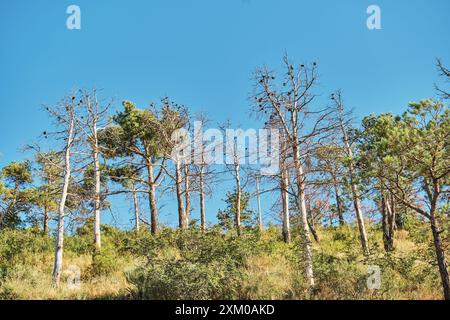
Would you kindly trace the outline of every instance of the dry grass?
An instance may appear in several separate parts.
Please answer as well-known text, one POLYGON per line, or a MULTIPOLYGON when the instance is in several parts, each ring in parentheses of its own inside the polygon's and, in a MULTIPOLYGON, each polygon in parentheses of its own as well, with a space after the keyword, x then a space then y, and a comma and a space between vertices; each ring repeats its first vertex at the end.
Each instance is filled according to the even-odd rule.
POLYGON ((128 287, 125 277, 126 270, 134 268, 134 262, 118 261, 121 265, 121 270, 108 276, 94 277, 89 277, 89 267, 93 259, 89 255, 75 256, 68 254, 65 258, 63 270, 66 270, 61 277, 61 285, 57 288, 52 287, 51 275, 53 258, 51 255, 39 256, 39 264, 31 266, 17 265, 14 269, 13 274, 10 275, 3 285, 0 294, 0 298, 7 299, 32 300, 64 300, 68 299, 72 300, 99 299, 122 299, 127 297, 128 287), (72 275, 69 270, 74 270, 74 266, 78 267, 81 272, 81 278, 78 286, 71 283, 72 275))

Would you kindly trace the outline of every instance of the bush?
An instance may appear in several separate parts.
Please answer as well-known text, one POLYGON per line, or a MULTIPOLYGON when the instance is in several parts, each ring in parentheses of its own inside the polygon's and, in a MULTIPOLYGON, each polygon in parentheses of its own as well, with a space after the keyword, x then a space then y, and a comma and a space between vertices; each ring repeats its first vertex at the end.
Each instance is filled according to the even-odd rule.
POLYGON ((100 251, 94 251, 92 258, 92 263, 88 271, 88 275, 96 277, 97 276, 108 276, 118 270, 120 266, 118 264, 118 258, 114 248, 110 245, 104 245, 100 251))
POLYGON ((44 235, 39 231, 35 229, 28 229, 24 230, 2 230, 0 233, 0 282, 6 277, 15 264, 19 264, 35 265, 35 260, 40 258, 40 255, 51 252, 54 250, 52 238, 50 236, 44 235))

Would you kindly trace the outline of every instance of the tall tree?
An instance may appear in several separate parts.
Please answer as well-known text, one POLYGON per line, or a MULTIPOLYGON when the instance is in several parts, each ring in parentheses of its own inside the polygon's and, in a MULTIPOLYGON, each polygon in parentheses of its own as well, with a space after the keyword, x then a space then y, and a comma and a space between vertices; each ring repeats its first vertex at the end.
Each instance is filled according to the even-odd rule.
POLYGON ((114 124, 110 125, 99 131, 99 137, 100 145, 105 149, 104 156, 110 158, 125 158, 131 161, 138 159, 137 167, 145 169, 146 173, 146 178, 140 178, 138 181, 146 185, 150 211, 151 232, 155 235, 158 231, 158 214, 156 190, 161 181, 163 170, 161 163, 161 150, 158 142, 157 119, 154 113, 148 109, 138 109, 131 101, 124 101, 123 106, 124 110, 120 112, 113 117, 114 124), (155 168, 160 168, 155 175, 155 168))
POLYGON ((366 117, 363 122, 363 139, 362 149, 366 155, 365 164, 368 170, 374 171, 377 175, 381 177, 380 182, 386 190, 405 206, 415 211, 429 221, 445 299, 450 299, 450 282, 448 264, 444 247, 442 241, 442 225, 445 218, 444 205, 450 191, 448 187, 450 183, 450 109, 442 102, 429 99, 416 103, 411 103, 408 111, 400 117, 395 117, 389 114, 366 117), (427 206, 421 205, 422 200, 427 206))
POLYGON ((332 99, 335 103, 336 108, 339 116, 339 123, 342 135, 342 138, 347 158, 348 178, 350 184, 352 195, 354 208, 359 231, 360 236, 360 240, 364 255, 368 256, 370 253, 367 234, 361 204, 360 194, 357 183, 357 177, 354 158, 352 142, 349 136, 348 122, 346 119, 346 112, 341 92, 339 91, 332 95, 332 99))
POLYGON ((258 69, 255 74, 256 82, 254 99, 256 111, 266 117, 276 117, 281 125, 283 132, 292 151, 293 170, 297 192, 296 197, 296 204, 300 211, 301 225, 302 246, 304 257, 304 264, 307 283, 310 288, 315 286, 312 252, 305 191, 306 187, 306 175, 304 165, 304 159, 309 152, 312 145, 333 129, 329 124, 331 112, 327 107, 322 110, 313 110, 311 105, 315 98, 314 88, 317 82, 317 63, 308 66, 303 64, 296 68, 291 64, 286 54, 284 58, 285 70, 281 89, 276 85, 276 74, 265 68, 258 69))
POLYGON ((92 194, 94 214, 94 242, 96 250, 101 250, 101 232, 100 228, 101 222, 102 193, 102 183, 101 179, 102 175, 102 166, 100 165, 101 149, 98 133, 102 126, 106 125, 110 104, 106 104, 101 106, 98 99, 96 90, 95 89, 91 91, 93 92, 83 91, 80 102, 83 109, 84 116, 81 118, 82 122, 82 128, 84 129, 86 144, 91 156, 91 159, 93 175, 92 194))
POLYGON ((64 176, 60 196, 58 211, 58 224, 56 238, 56 243, 54 265, 52 279, 54 285, 59 286, 63 263, 64 229, 64 224, 66 204, 72 172, 71 162, 75 143, 78 141, 79 125, 79 119, 77 114, 80 104, 79 99, 74 95, 64 98, 60 103, 53 107, 47 107, 46 109, 51 117, 54 121, 59 130, 55 135, 57 139, 61 139, 65 142, 63 147, 64 161, 64 176))

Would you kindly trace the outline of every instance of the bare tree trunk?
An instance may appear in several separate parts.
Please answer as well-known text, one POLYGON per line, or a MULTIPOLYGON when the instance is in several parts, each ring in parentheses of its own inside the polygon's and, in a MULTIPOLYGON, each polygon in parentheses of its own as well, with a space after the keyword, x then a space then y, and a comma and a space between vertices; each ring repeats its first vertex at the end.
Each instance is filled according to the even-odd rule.
POLYGON ((181 167, 181 163, 179 159, 177 159, 176 162, 176 191, 178 208, 179 224, 179 228, 182 229, 187 229, 188 227, 183 199, 182 194, 182 188, 181 186, 182 182, 181 167))
POLYGON ((235 160, 235 164, 234 165, 235 169, 235 173, 236 191, 237 192, 236 197, 236 211, 235 224, 238 236, 239 235, 241 234, 241 198, 242 194, 240 181, 239 168, 239 164, 237 160, 235 160))
POLYGON ((156 202, 156 187, 153 176, 153 165, 150 160, 147 161, 148 181, 148 187, 149 201, 151 224, 151 233, 153 234, 157 234, 158 230, 158 212, 156 202))
POLYGON ((58 215, 58 227, 56 237, 56 243, 55 254, 54 267, 52 277, 52 281, 54 286, 59 286, 62 271, 63 261, 64 230, 65 206, 67 198, 71 174, 71 151, 73 140, 75 122, 74 108, 73 104, 71 107, 66 149, 65 150, 65 170, 63 187, 61 197, 59 204, 58 215))
POLYGON ((46 204, 44 207, 43 228, 43 232, 45 235, 48 234, 49 224, 49 214, 48 209, 46 204))
POLYGON ((339 185, 336 178, 335 174, 332 174, 333 184, 335 193, 336 205, 339 222, 340 226, 346 225, 345 224, 345 222, 343 214, 342 202, 339 187, 339 185))
POLYGON ((133 187, 132 194, 134 207, 135 225, 135 231, 138 232, 139 232, 140 226, 140 217, 139 206, 139 202, 135 186, 133 183, 133 187))
POLYGON ((255 177, 256 181, 256 186, 257 200, 258 214, 259 230, 262 231, 263 231, 262 211, 261 208, 260 190, 259 185, 259 176, 257 176, 255 177))
POLYGON ((281 177, 281 188, 282 210, 282 220, 283 224, 282 228, 283 238, 286 243, 290 243, 291 241, 290 221, 289 202, 289 195, 288 191, 289 185, 289 179, 288 172, 286 168, 282 168, 281 177))
POLYGON ((201 228, 202 232, 205 232, 206 228, 205 215, 205 208, 204 189, 204 168, 202 165, 200 168, 199 182, 200 194, 200 206, 201 224, 201 228))
POLYGON ((189 169, 188 164, 185 164, 184 167, 184 172, 185 192, 185 201, 186 207, 185 212, 187 223, 188 224, 189 224, 189 220, 191 209, 190 191, 189 176, 189 169))
POLYGON ((351 187, 354 208, 360 235, 360 239, 364 255, 369 257, 370 253, 368 243, 368 239, 365 227, 363 215, 361 208, 360 200, 359 195, 355 181, 354 173, 353 160, 353 152, 351 148, 346 130, 344 126, 341 112, 341 129, 343 134, 345 147, 348 155, 350 159, 349 168, 349 175, 351 187))
POLYGON ((315 229, 314 218, 313 213, 311 209, 311 202, 309 198, 307 202, 307 207, 308 225, 311 232, 315 241, 318 243, 320 243, 320 239, 315 229))
POLYGON ((293 145, 293 149, 294 163, 295 167, 298 192, 297 201, 297 205, 300 210, 301 224, 301 228, 302 243, 306 275, 307 282, 310 288, 315 286, 315 282, 313 270, 313 261, 311 243, 308 223, 306 203, 304 175, 303 168, 301 163, 299 150, 298 147, 298 141, 294 141, 293 145))
MULTIPOLYGON (((364 255, 368 257, 370 253, 368 245, 368 240, 361 208, 360 201, 356 185, 354 184, 352 176, 353 176, 353 171, 354 170, 350 169, 351 181, 351 185, 353 200, 354 207, 356 215, 359 231, 360 235, 360 239, 364 255)), ((352 166, 350 163, 350 167, 352 166)))
POLYGON ((93 152, 94 163, 95 185, 95 198, 94 202, 95 209, 94 213, 95 217, 94 226, 94 239, 96 250, 101 250, 101 232, 100 227, 101 223, 100 220, 101 198, 101 176, 98 147, 96 135, 96 128, 94 132, 94 136, 95 134, 93 152))
POLYGON ((350 142, 344 122, 344 106, 339 93, 336 102, 338 107, 339 113, 339 122, 343 137, 343 140, 347 155, 349 158, 349 166, 348 171, 351 187, 353 202, 354 207, 360 235, 360 239, 364 255, 369 257, 370 253, 368 243, 368 239, 365 227, 361 206, 359 194, 355 181, 353 159, 353 152, 351 147, 350 142))

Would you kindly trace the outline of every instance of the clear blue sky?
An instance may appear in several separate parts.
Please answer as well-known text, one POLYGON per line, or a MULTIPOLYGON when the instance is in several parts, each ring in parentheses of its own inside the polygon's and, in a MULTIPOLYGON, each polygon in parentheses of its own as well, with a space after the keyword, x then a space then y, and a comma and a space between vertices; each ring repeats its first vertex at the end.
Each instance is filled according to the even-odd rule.
MULTIPOLYGON (((348 106, 354 107, 358 118, 372 112, 402 112, 409 101, 433 96, 433 83, 439 80, 434 65, 437 56, 450 66, 450 1, 446 0, 314 0, 141 0, 57 0, 42 0, 36 1, 17 0, 0 3, 0 166, 23 157, 20 147, 35 140, 38 135, 48 127, 48 119, 41 109, 42 104, 52 104, 74 88, 102 87, 104 97, 114 97, 118 108, 122 99, 134 100, 141 108, 166 95, 196 111, 205 110, 214 121, 230 119, 244 127, 256 126, 248 119, 248 95, 252 88, 250 76, 255 67, 264 64, 278 70, 285 49, 296 62, 318 62, 321 79, 320 91, 326 96, 334 89, 343 88, 348 106), (380 5, 382 15, 382 30, 369 31, 366 26, 366 8, 371 4, 380 5), (82 30, 66 29, 66 9, 71 3, 80 6, 82 14, 82 30)), ((220 197, 212 202, 211 219, 215 214, 215 208, 221 206, 220 197)), ((162 214, 161 221, 174 222, 172 214, 162 214)), ((116 210, 128 210, 128 203, 121 203, 116 210)), ((128 223, 128 218, 120 218, 120 223, 128 223)))

